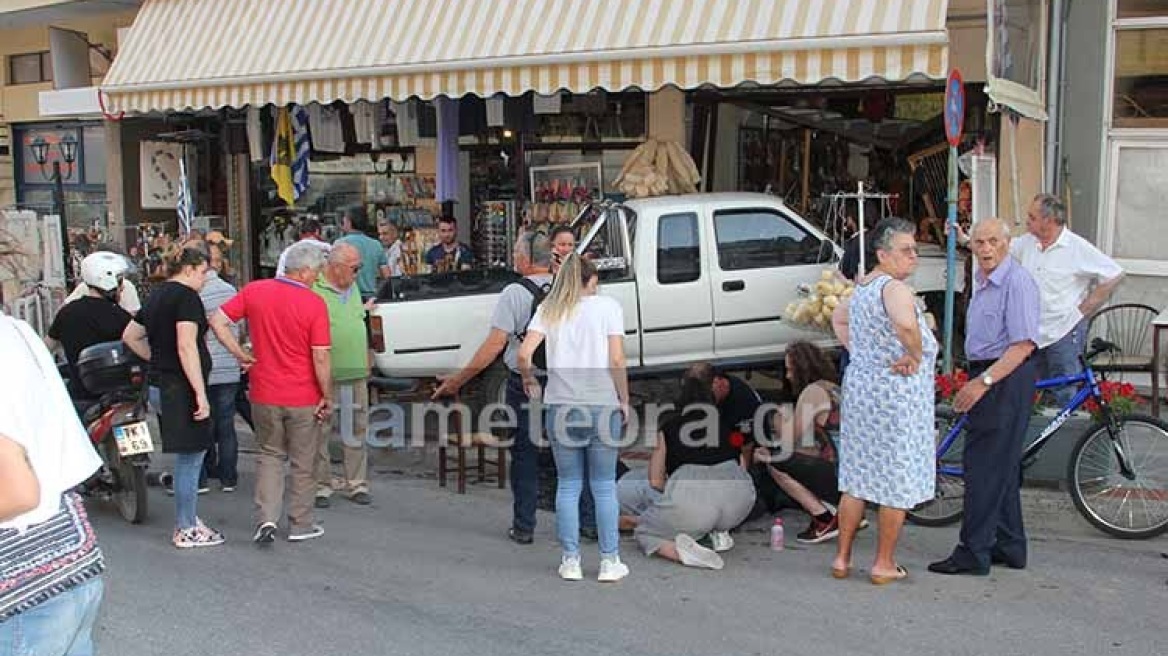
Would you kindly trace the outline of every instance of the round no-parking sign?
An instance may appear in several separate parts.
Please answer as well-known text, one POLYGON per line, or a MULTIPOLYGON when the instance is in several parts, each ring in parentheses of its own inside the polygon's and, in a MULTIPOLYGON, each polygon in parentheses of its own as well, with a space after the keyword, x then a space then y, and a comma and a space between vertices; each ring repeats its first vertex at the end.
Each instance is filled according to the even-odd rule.
POLYGON ((963 80, 959 70, 953 69, 947 79, 944 106, 944 125, 947 140, 951 146, 956 147, 961 143, 965 113, 965 96, 963 80))

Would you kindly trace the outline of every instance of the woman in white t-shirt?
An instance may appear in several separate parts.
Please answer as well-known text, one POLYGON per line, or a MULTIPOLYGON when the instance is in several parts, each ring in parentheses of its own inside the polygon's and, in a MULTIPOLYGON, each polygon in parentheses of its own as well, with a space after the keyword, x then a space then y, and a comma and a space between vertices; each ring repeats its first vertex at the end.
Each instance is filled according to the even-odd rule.
POLYGON ((627 576, 629 569, 619 560, 619 506, 616 495, 615 471, 622 428, 628 416, 628 387, 625 356, 623 348, 624 322, 622 309, 614 299, 597 295, 598 279, 596 267, 573 252, 561 266, 550 291, 533 316, 518 355, 518 364, 529 399, 538 402, 542 392, 546 415, 545 424, 558 471, 556 502, 557 532, 563 553, 559 573, 564 580, 583 579, 579 546, 579 499, 582 492, 584 471, 588 471, 590 490, 595 503, 600 555, 599 582, 615 582, 627 576), (545 340, 548 380, 545 394, 536 378, 534 359, 537 349, 545 340))

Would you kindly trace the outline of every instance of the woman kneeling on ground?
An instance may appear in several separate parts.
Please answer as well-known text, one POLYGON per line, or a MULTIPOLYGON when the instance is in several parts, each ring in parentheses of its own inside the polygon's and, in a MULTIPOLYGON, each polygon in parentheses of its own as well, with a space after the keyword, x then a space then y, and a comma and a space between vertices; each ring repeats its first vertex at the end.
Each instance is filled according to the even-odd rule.
POLYGON ((774 435, 782 449, 755 448, 753 456, 757 467, 763 468, 763 491, 770 482, 802 507, 812 518, 807 529, 797 535, 798 542, 814 544, 836 538, 839 531, 835 507, 840 497, 836 469, 836 450, 830 434, 839 430, 840 390, 835 368, 828 357, 815 345, 803 340, 789 345, 785 357, 785 375, 788 391, 795 400, 793 412, 779 412, 774 415, 774 435))
POLYGON ((728 532, 747 518, 755 503, 755 488, 741 461, 742 434, 720 428, 711 387, 699 379, 685 377, 677 404, 681 411, 662 424, 647 470, 632 470, 618 482, 618 495, 621 502, 623 526, 635 524, 634 536, 644 552, 692 567, 720 570, 725 564, 717 552, 729 550, 734 544, 728 532), (712 548, 699 545, 697 540, 709 535, 712 548))

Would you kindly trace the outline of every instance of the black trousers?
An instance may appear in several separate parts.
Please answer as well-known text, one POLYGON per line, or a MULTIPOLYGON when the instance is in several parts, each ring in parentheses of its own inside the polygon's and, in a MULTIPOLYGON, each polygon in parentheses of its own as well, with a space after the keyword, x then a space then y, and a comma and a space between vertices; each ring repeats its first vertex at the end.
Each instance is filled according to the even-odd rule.
MULTIPOLYGON (((965 436, 963 459, 965 488, 964 499, 964 513, 959 542, 952 556, 958 563, 981 569, 990 567, 992 555, 997 555, 1012 564, 1026 565, 1027 549, 1020 496, 1021 476, 1021 458, 1031 409, 1037 370, 1036 359, 1030 358, 1003 380, 996 382, 970 411, 965 436)), ((971 363, 971 379, 985 371, 971 363)))

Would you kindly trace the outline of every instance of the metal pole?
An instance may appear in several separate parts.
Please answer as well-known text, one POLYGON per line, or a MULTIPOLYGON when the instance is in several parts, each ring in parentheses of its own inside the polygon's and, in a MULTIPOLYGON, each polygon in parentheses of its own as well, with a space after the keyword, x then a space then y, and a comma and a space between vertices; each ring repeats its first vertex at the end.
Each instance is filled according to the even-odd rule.
POLYGON ((944 328, 943 372, 949 375, 953 370, 952 347, 955 295, 957 220, 958 171, 956 147, 949 146, 949 177, 946 252, 947 257, 944 328))
POLYGON ((857 198, 858 202, 859 258, 859 262, 858 279, 862 279, 867 273, 866 265, 865 244, 865 204, 864 183, 859 181, 857 198))
POLYGON ((54 184, 53 199, 54 211, 57 215, 60 227, 61 248, 64 282, 67 290, 72 289, 73 277, 70 264, 70 244, 65 209, 63 181, 59 161, 55 159, 52 163, 52 180, 54 184))

